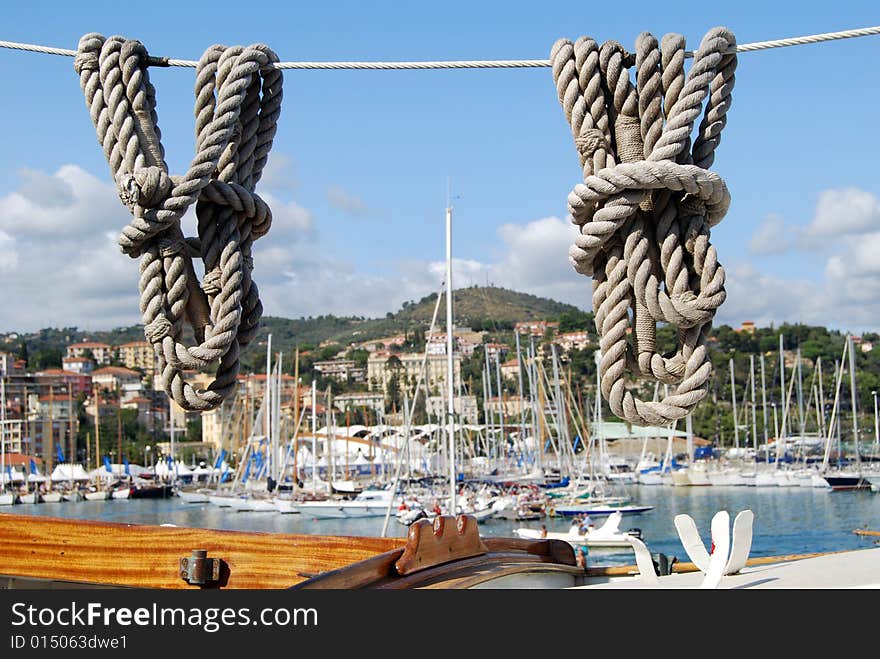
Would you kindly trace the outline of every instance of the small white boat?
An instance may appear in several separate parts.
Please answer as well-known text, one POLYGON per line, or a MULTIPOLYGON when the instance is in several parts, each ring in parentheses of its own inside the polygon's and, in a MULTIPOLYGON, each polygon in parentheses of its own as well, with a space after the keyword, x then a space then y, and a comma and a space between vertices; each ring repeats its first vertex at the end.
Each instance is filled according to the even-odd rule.
POLYGON ((122 487, 112 490, 109 498, 114 499, 126 499, 130 498, 131 492, 131 487, 122 487))
POLYGON ((42 494, 42 498, 44 503, 58 503, 64 500, 61 492, 55 491, 49 491, 42 494))
POLYGON ((273 502, 277 511, 283 514, 294 514, 300 512, 296 507, 296 501, 288 498, 276 497, 273 502))
POLYGON ((261 497, 249 497, 250 499, 251 506, 250 510, 254 512, 278 512, 278 509, 275 503, 274 499, 261 497))
POLYGON ((83 494, 78 490, 70 490, 62 494, 62 500, 70 502, 78 502, 83 500, 84 498, 83 494))
POLYGON ((399 497, 395 498, 390 490, 368 490, 363 491, 351 500, 330 499, 323 501, 306 501, 297 503, 295 507, 301 514, 310 516, 318 519, 325 518, 353 518, 376 517, 385 515, 390 503, 393 511, 400 503, 399 497))
POLYGON ((622 515, 619 511, 609 515, 603 526, 581 530, 578 524, 573 524, 566 533, 552 532, 543 535, 541 530, 530 528, 521 528, 515 529, 516 535, 521 538, 532 539, 546 538, 564 540, 576 547, 582 545, 590 547, 620 548, 631 549, 632 545, 627 538, 632 537, 641 538, 641 530, 633 529, 623 532, 619 531, 619 525, 622 519, 622 515))
POLYGON ((42 502, 42 498, 39 492, 34 491, 32 492, 28 492, 24 494, 19 494, 19 502, 23 504, 34 504, 42 502))
POLYGON ((553 513, 555 516, 572 517, 579 515, 587 515, 595 517, 610 515, 614 513, 627 514, 640 514, 652 510, 654 506, 626 504, 628 505, 616 504, 605 505, 599 504, 582 504, 578 505, 556 506, 553 513))
POLYGON ((4 492, 0 494, 0 505, 14 505, 17 501, 17 494, 10 492, 4 492))
POLYGON ((84 493, 85 500, 92 501, 107 500, 109 497, 107 491, 103 490, 97 490, 95 491, 88 491, 84 493))
POLYGON ((210 492, 202 489, 196 490, 178 490, 177 494, 180 499, 186 503, 208 503, 210 500, 210 492))
POLYGON ((230 494, 214 494, 208 496, 208 502, 219 507, 231 507, 233 503, 237 501, 238 497, 230 494))

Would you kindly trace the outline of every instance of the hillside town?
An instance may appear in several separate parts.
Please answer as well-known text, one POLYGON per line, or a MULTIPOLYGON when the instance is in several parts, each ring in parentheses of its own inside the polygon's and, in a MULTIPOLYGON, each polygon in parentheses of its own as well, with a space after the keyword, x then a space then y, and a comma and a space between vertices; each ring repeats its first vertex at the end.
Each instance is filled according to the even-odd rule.
MULTIPOLYGON (((100 466, 102 462, 156 464, 169 454, 176 439, 178 455, 190 461, 209 461, 222 450, 232 455, 244 444, 267 387, 265 372, 239 373, 237 394, 218 409, 207 412, 186 412, 171 402, 158 384, 154 349, 147 341, 130 341, 114 345, 94 340, 72 341, 65 346, 59 365, 35 369, 15 353, 17 335, 13 333, 4 338, 7 349, 0 351, 0 373, 4 387, 6 464, 22 467, 33 462, 46 474, 58 463, 79 462, 87 469, 100 466)), ((552 354, 577 384, 581 396, 590 397, 594 392, 596 338, 592 326, 574 329, 553 319, 514 322, 508 332, 454 328, 452 360, 447 359, 446 333, 406 332, 342 345, 331 340, 282 356, 280 424, 289 435, 306 418, 326 425, 330 413, 337 424, 402 425, 404 401, 416 401, 414 423, 438 422, 444 415, 447 370, 451 361, 456 414, 463 423, 483 423, 488 416, 515 419, 529 403, 522 394, 523 363, 530 358, 546 362, 552 354)), ((749 351, 748 341, 765 341, 751 320, 734 329, 723 326, 709 340, 722 358, 732 344, 739 341, 738 350, 749 351)), ((707 412, 718 417, 714 422, 700 417, 702 434, 709 437, 714 424, 716 442, 731 434, 715 407, 707 412)), ((852 338, 862 355, 872 352, 874 335, 852 338)), ((210 380, 210 374, 191 372, 185 377, 193 387, 205 387, 210 380)), ((784 350, 784 368, 794 368, 800 351, 784 350)), ((805 365, 813 366, 809 356, 803 357, 805 365)))
MULTIPOLYGON (((169 453, 172 432, 191 457, 209 458, 224 448, 233 452, 248 433, 245 421, 259 405, 266 388, 266 373, 240 373, 237 395, 220 409, 202 413, 186 412, 171 402, 158 384, 154 349, 147 341, 132 341, 116 345, 90 340, 67 343, 60 365, 34 370, 11 350, 0 350, 0 370, 5 390, 7 464, 35 462, 45 471, 62 462, 80 462, 88 468, 100 465, 105 454, 115 465, 124 459, 149 464, 169 453), (241 427, 232 429, 229 419, 242 421, 241 427)), ((402 396, 413 397, 420 371, 425 375, 422 386, 427 393, 419 410, 426 421, 442 416, 447 368, 447 336, 441 332, 422 339, 417 347, 404 333, 341 346, 328 341, 309 352, 284 356, 287 365, 281 377, 283 423, 292 425, 296 414, 316 415, 325 420, 329 409, 341 419, 389 423, 400 423, 402 396), (296 358, 303 366, 295 379, 296 358)), ((463 421, 476 424, 484 406, 475 393, 461 392, 473 383, 463 381, 462 366, 477 358, 494 368, 502 390, 484 402, 489 406, 516 415, 522 403, 515 393, 520 369, 514 345, 492 341, 489 331, 457 327, 453 333, 453 387, 462 394, 455 402, 463 421)), ((572 351, 585 351, 595 344, 588 330, 561 332, 557 321, 523 321, 513 327, 525 352, 530 345, 540 359, 552 344, 564 360, 572 351)), ((186 378, 194 387, 205 386, 210 377, 193 371, 186 378)), ((14 345, 15 333, 4 340, 14 345)))

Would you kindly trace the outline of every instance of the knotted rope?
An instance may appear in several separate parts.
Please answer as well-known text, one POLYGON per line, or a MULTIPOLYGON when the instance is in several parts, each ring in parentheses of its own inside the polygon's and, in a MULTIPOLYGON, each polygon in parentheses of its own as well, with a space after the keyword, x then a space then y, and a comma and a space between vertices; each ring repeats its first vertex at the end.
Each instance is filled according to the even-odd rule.
POLYGON ((723 218, 731 202, 726 184, 710 170, 730 105, 736 65, 735 38, 726 28, 714 28, 704 36, 687 77, 684 72, 685 40, 681 35, 665 35, 661 46, 649 32, 638 35, 634 58, 613 40, 599 46, 592 38, 560 39, 552 46, 551 63, 558 96, 573 133, 585 179, 567 196, 570 219, 580 231, 568 254, 576 271, 593 278, 593 308, 600 339, 600 388, 614 414, 638 425, 663 424, 686 416, 707 394, 712 367, 704 342, 715 312, 725 299, 724 272, 709 241, 710 229, 723 218), (641 401, 626 389, 625 373, 678 386, 660 401, 641 401), (661 356, 656 347, 657 322, 674 325, 679 332, 676 352, 661 356), (707 97, 708 102, 692 146, 691 131, 707 97), (636 66, 636 86, 630 81, 628 66, 636 66))
POLYGON ((142 43, 117 36, 106 38, 93 32, 80 39, 74 65, 95 127, 121 198, 134 217, 117 239, 124 253, 140 259, 140 303, 146 339, 153 344, 158 363, 157 374, 165 391, 185 410, 215 409, 235 389, 240 349, 254 339, 263 310, 253 278, 252 242, 266 233, 271 225, 271 210, 254 192, 273 142, 282 98, 282 73, 273 67, 279 57, 263 44, 229 47, 214 45, 198 61, 196 85, 196 155, 184 176, 169 176, 157 120, 155 91, 148 74, 148 53, 142 43), (184 380, 184 371, 204 370, 217 365, 215 378, 206 389, 196 389, 184 380), (194 202, 198 221, 198 238, 184 238, 180 219, 194 202), (191 325, 198 345, 189 347, 181 342, 185 324, 191 325), (205 274, 200 287, 192 258, 201 257, 205 274))

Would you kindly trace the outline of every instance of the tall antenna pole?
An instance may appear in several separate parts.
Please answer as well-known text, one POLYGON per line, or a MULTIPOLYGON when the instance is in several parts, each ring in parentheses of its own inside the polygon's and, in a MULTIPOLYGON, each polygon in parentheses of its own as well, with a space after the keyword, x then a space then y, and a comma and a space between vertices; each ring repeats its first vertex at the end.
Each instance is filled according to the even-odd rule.
POLYGON ((450 514, 454 515, 456 508, 456 479, 454 435, 454 417, 453 350, 452 275, 452 209, 447 190, 446 223, 446 310, 447 388, 447 420, 448 452, 450 487, 450 514))

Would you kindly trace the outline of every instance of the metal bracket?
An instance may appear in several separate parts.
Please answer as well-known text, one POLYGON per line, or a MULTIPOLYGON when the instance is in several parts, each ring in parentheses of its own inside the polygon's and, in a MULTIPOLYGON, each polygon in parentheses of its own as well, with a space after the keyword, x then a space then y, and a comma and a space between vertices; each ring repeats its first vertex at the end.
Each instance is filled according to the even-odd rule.
POLYGON ((190 558, 184 557, 179 560, 179 571, 181 578, 191 585, 196 585, 203 586, 212 582, 216 582, 220 580, 221 560, 216 558, 207 558, 207 550, 202 549, 192 550, 190 558))

